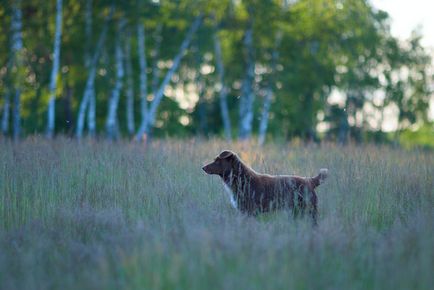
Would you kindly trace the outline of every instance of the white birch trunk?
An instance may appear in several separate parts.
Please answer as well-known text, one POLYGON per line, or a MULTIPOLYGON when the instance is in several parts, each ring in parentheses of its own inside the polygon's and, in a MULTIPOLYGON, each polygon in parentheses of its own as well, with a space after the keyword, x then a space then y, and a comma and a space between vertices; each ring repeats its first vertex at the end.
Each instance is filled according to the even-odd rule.
POLYGON ((137 134, 139 140, 143 138, 144 134, 149 135, 150 131, 153 126, 155 122, 157 109, 164 95, 164 91, 178 67, 187 49, 191 42, 193 36, 200 26, 204 16, 200 15, 196 17, 196 18, 189 29, 186 36, 181 45, 178 53, 173 60, 172 67, 168 71, 165 76, 162 82, 154 96, 154 98, 151 104, 148 112, 148 116, 146 124, 142 126, 137 134))
POLYGON ((279 57, 279 51, 278 51, 281 41, 282 37, 282 33, 277 31, 274 47, 271 56, 271 65, 270 70, 271 68, 270 74, 263 105, 260 123, 259 128, 258 141, 259 145, 263 145, 265 141, 266 133, 268 126, 269 111, 271 106, 272 96, 273 98, 274 85, 277 62, 279 57))
POLYGON ((114 10, 113 6, 108 16, 106 17, 104 26, 100 36, 92 59, 89 68, 89 72, 88 77, 85 88, 83 97, 80 104, 77 120, 76 137, 80 139, 82 137, 83 133, 85 118, 85 114, 92 92, 94 89, 94 82, 96 73, 96 69, 97 65, 101 52, 104 43, 106 38, 108 27, 108 22, 111 18, 114 10))
POLYGON ((155 95, 158 89, 159 85, 160 73, 160 69, 158 66, 159 57, 162 40, 162 28, 163 28, 161 24, 158 24, 156 30, 154 34, 154 40, 155 44, 152 53, 153 64, 152 65, 152 91, 153 95, 155 95))
POLYGON ((243 81, 240 102, 239 113, 240 117, 239 130, 239 137, 241 140, 250 139, 252 131, 253 115, 254 91, 253 92, 254 72, 255 63, 254 59, 253 36, 253 24, 251 19, 249 25, 245 33, 244 40, 244 46, 246 62, 246 73, 245 77, 243 81))
POLYGON ((87 120, 88 132, 89 136, 94 137, 96 133, 96 100, 94 83, 92 83, 92 85, 89 90, 89 98, 87 116, 87 120))
POLYGON ((120 20, 118 26, 115 54, 116 66, 116 74, 115 85, 112 91, 109 101, 108 111, 108 115, 106 121, 106 131, 108 139, 116 139, 118 136, 117 111, 119 102, 120 95, 123 83, 124 72, 123 55, 123 51, 121 47, 121 41, 120 36, 122 32, 122 28, 124 24, 124 20, 120 20))
POLYGON ((3 108, 2 121, 1 126, 2 134, 6 136, 8 134, 9 126, 10 107, 10 92, 6 92, 5 96, 4 97, 4 104, 3 108))
POLYGON ((268 126, 268 122, 269 112, 271 105, 271 101, 273 96, 273 92, 272 85, 271 83, 267 85, 267 86, 264 98, 264 101, 262 109, 260 122, 258 136, 258 143, 259 145, 263 145, 265 141, 266 133, 268 126))
POLYGON ((139 23, 137 25, 137 35, 138 47, 137 45, 139 59, 140 71, 140 97, 141 105, 140 109, 141 113, 141 124, 135 139, 141 140, 147 122, 148 107, 147 100, 147 63, 146 58, 145 33, 143 24, 139 23))
MULTIPOLYGON (((85 29, 86 37, 86 54, 85 58, 86 66, 89 70, 90 63, 90 59, 91 43, 93 31, 92 26, 93 21, 92 16, 93 6, 93 0, 87 0, 86 5, 86 25, 85 29)), ((93 84, 89 91, 89 99, 87 120, 88 128, 88 132, 90 136, 94 136, 96 132, 96 108, 95 89, 93 84)))
POLYGON ((194 67, 196 67, 195 79, 195 83, 197 90, 198 97, 198 101, 196 105, 197 106, 198 118, 199 122, 198 133, 202 135, 207 135, 207 120, 206 107, 206 103, 204 99, 205 89, 205 82, 201 72, 202 58, 200 54, 199 41, 196 36, 192 50, 194 54, 194 67))
MULTIPOLYGON (((85 65, 88 71, 91 63, 91 55, 90 57, 91 49, 91 44, 93 32, 93 0, 86 0, 85 21, 85 33, 86 37, 85 54, 85 65)), ((89 100, 87 114, 87 120, 88 132, 90 136, 94 136, 96 133, 96 108, 95 89, 93 83, 92 86, 89 90, 89 100)))
POLYGON ((127 128, 129 136, 133 136, 135 132, 134 111, 134 85, 132 73, 131 52, 131 38, 129 34, 126 42, 125 53, 126 77, 127 75, 126 84, 126 95, 127 99, 126 106, 126 110, 127 128))
POLYGON ((88 0, 86 1, 85 14, 85 42, 86 40, 84 53, 85 55, 85 65, 87 69, 90 66, 91 62, 91 43, 93 31, 93 14, 92 16, 93 10, 93 0, 88 0))
POLYGON ((55 128, 55 100, 57 85, 57 80, 59 68, 60 56, 60 49, 62 30, 62 0, 57 0, 56 7, 56 24, 54 44, 53 53, 53 65, 52 69, 49 89, 50 91, 50 96, 48 106, 48 112, 47 135, 48 138, 52 138, 55 128))
POLYGON ((21 0, 15 0, 13 4, 12 11, 12 17, 11 24, 12 36, 11 47, 13 63, 12 68, 13 66, 15 71, 16 76, 13 78, 14 94, 13 121, 13 136, 15 140, 20 137, 21 129, 21 90, 22 80, 20 69, 22 63, 22 59, 21 52, 23 47, 22 32, 22 21, 21 0))
POLYGON ((219 98, 219 102, 222 120, 223 122, 225 138, 229 141, 232 139, 231 126, 231 122, 227 102, 227 97, 228 89, 225 84, 225 74, 222 56, 220 40, 218 36, 217 29, 214 33, 214 49, 216 65, 217 72, 218 78, 219 98))

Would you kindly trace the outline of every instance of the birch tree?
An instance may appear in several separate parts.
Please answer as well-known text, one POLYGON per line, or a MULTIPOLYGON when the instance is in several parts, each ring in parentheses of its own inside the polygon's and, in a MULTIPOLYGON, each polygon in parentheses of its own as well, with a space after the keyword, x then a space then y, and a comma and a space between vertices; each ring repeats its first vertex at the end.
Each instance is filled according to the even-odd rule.
MULTIPOLYGON (((85 34, 86 38, 85 53, 85 67, 90 71, 91 57, 91 44, 93 33, 93 0, 86 0, 85 21, 85 34)), ((96 106, 95 89, 93 85, 89 91, 89 97, 87 114, 87 118, 88 132, 90 136, 94 136, 96 132, 96 106)))
POLYGON ((6 66, 6 72, 5 70, 3 77, 3 106, 1 110, 2 110, 1 128, 1 134, 6 137, 9 132, 9 128, 10 108, 10 93, 11 95, 9 76, 9 72, 11 68, 11 63, 10 60, 6 66))
POLYGON ((50 96, 48 106, 47 138, 52 138, 55 128, 55 98, 56 94, 58 73, 59 69, 60 55, 60 49, 62 30, 62 0, 57 0, 56 5, 56 18, 54 43, 53 54, 53 65, 51 74, 49 90, 50 90, 50 96))
POLYGON ((163 26, 160 22, 156 28, 155 32, 153 34, 154 44, 155 42, 154 47, 151 53, 152 59, 152 91, 152 92, 154 96, 157 92, 159 87, 160 75, 160 69, 158 65, 161 46, 162 40, 162 30, 163 26))
POLYGON ((115 56, 116 68, 116 72, 115 85, 113 89, 109 100, 108 113, 106 121, 106 131, 108 139, 115 139, 119 136, 119 131, 117 117, 117 113, 120 95, 123 84, 124 70, 123 55, 123 51, 121 45, 121 38, 120 36, 123 31, 123 27, 125 23, 124 19, 120 19, 118 25, 116 40, 115 56))
POLYGON ((277 63, 279 56, 279 47, 281 42, 282 36, 282 32, 278 31, 276 35, 274 46, 272 51, 271 56, 270 72, 262 109, 261 118, 259 127, 258 142, 260 146, 264 143, 267 129, 268 125, 269 112, 273 95, 275 78, 277 63))
POLYGON ((173 63, 171 67, 167 72, 163 80, 155 94, 153 100, 150 105, 147 117, 143 123, 143 121, 135 137, 139 140, 143 139, 144 136, 148 136, 155 122, 157 109, 164 95, 164 91, 166 87, 170 81, 173 75, 179 66, 180 62, 184 55, 191 42, 193 36, 200 26, 204 17, 201 13, 200 15, 196 17, 189 29, 183 41, 177 54, 173 60, 173 63))
MULTIPOLYGON (((140 74, 139 78, 140 82, 140 101, 141 123, 141 127, 138 131, 141 132, 140 130, 144 130, 143 126, 145 126, 147 119, 147 113, 148 109, 147 98, 148 93, 147 90, 147 64, 145 52, 146 51, 145 40, 145 33, 143 24, 139 22, 137 25, 137 49, 139 58, 140 74)), ((139 139, 144 134, 142 133, 135 136, 139 139)))
POLYGON ((131 38, 130 31, 128 31, 125 47, 125 56, 126 78, 126 98, 127 96, 126 105, 126 116, 128 135, 133 136, 135 132, 134 111, 134 87, 132 67, 131 58, 131 38))
POLYGON ((217 79, 218 77, 217 85, 217 89, 219 92, 219 102, 222 121, 223 121, 224 133, 226 140, 230 141, 232 137, 231 128, 231 123, 227 101, 228 88, 225 84, 225 74, 222 56, 220 40, 218 34, 218 30, 216 27, 215 29, 213 37, 214 46, 215 62, 217 73, 217 79))
POLYGON ((20 137, 21 129, 21 107, 22 73, 22 51, 23 47, 22 32, 22 21, 21 0, 14 0, 12 8, 11 31, 11 49, 12 67, 11 74, 13 75, 12 80, 12 85, 14 88, 13 119, 13 136, 15 140, 20 137))
POLYGON ((244 140, 250 138, 252 132, 253 114, 253 105, 255 96, 253 90, 255 62, 254 58, 253 35, 253 18, 252 13, 249 8, 249 15, 248 26, 245 32, 243 41, 243 45, 244 53, 246 64, 246 73, 242 84, 240 101, 239 112, 239 139, 244 140))
MULTIPOLYGON (((428 51, 419 45, 417 33, 407 40, 398 40, 393 37, 387 24, 390 20, 384 12, 374 10, 367 0, 351 1, 336 10, 336 5, 324 5, 325 1, 300 0, 296 1, 197 1, 184 0, 180 1, 130 1, 120 4, 115 18, 125 17, 131 27, 130 43, 126 43, 123 34, 121 46, 126 60, 131 59, 133 73, 130 79, 130 60, 123 64, 125 74, 117 112, 119 128, 139 139, 152 130, 154 120, 158 125, 158 133, 177 136, 199 134, 206 122, 209 133, 219 131, 222 138, 234 138, 234 130, 245 136, 258 132, 257 141, 262 144, 271 135, 315 140, 317 124, 327 124, 325 135, 343 142, 348 138, 362 140, 371 133, 380 141, 388 138, 384 132, 376 131, 381 128, 381 113, 391 106, 395 108, 400 130, 409 130, 409 125, 427 122, 426 115, 431 93, 428 51), (206 100, 207 110, 217 106, 218 116, 204 114, 202 98, 192 112, 190 94, 183 100, 178 94, 186 81, 197 82, 199 95, 203 89, 208 94, 207 86, 213 77, 215 99, 210 103, 206 100), (200 49, 202 60, 195 61, 192 53, 187 60, 178 61, 188 49, 192 52, 191 42, 186 49, 180 47, 200 12, 209 15, 206 28, 200 30, 200 49), (333 108, 327 101, 331 93, 344 92, 358 95, 346 98, 347 102, 333 108), (276 33, 280 30, 284 34, 275 70, 276 33), (232 85, 241 98, 232 106, 232 85), (213 60, 202 54, 210 49, 213 54, 213 60), (193 75, 201 61, 202 74, 193 75), (195 120, 185 127, 185 117, 195 120), (165 102, 165 93, 176 97, 165 102), (378 91, 384 92, 384 96, 377 96, 378 91), (361 17, 353 17, 354 11, 361 17), (237 120, 229 119, 236 114, 237 120)), ((84 0, 68 2, 62 0, 62 24, 59 68, 56 85, 56 37, 56 1, 44 2, 33 0, 5 0, 0 7, 0 77, 5 80, 0 85, 0 132, 19 137, 19 131, 56 134, 73 130, 80 138, 85 132, 92 136, 97 128, 105 134, 109 102, 115 86, 116 74, 115 48, 116 26, 109 21, 106 39, 100 40, 110 6, 109 1, 84 0), (103 107, 95 112, 95 95, 97 100, 103 107), (99 80, 99 73, 103 76, 107 72, 112 77, 99 80), (47 36, 47 20, 52 32, 47 36), (75 114, 73 127, 71 127, 71 114, 75 114), (49 7, 53 8, 50 16, 45 13, 49 7), (60 115, 67 122, 58 122, 60 115), (95 94, 100 86, 101 94, 95 94), (71 97, 78 92, 77 98, 71 97)))
POLYGON ((76 137, 80 139, 82 137, 83 133, 86 109, 89 103, 89 100, 94 89, 94 84, 96 72, 97 64, 106 38, 108 27, 108 23, 112 16, 115 7, 111 7, 110 11, 105 20, 104 26, 99 37, 97 45, 93 56, 90 63, 89 68, 88 78, 87 79, 83 97, 80 104, 79 109, 77 120, 76 137))
POLYGON ((10 94, 9 90, 7 91, 6 91, 4 96, 3 111, 1 125, 2 134, 5 136, 8 134, 9 128, 10 108, 10 94))
POLYGON ((198 96, 198 101, 196 105, 197 107, 199 123, 199 127, 198 130, 199 134, 206 135, 207 126, 206 103, 204 99, 205 91, 205 81, 201 72, 201 68, 203 60, 200 53, 199 43, 199 39, 196 37, 192 48, 194 64, 195 72, 195 80, 194 80, 198 96))

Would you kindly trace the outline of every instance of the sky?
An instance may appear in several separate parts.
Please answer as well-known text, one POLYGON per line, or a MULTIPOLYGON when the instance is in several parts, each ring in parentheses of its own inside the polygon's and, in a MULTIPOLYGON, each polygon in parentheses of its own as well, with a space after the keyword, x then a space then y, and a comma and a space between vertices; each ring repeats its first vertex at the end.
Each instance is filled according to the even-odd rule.
MULTIPOLYGON (((420 28, 423 36, 422 44, 431 50, 431 53, 434 57, 434 0, 370 0, 374 7, 388 12, 392 19, 391 28, 393 35, 399 38, 405 39, 409 37, 415 28, 420 28)), ((431 101, 430 112, 430 119, 434 121, 434 96, 431 101)))
POLYGON ((423 37, 422 44, 429 47, 434 48, 434 0, 370 0, 374 7, 388 12, 392 19, 392 23, 391 27, 393 35, 404 39, 410 37, 411 32, 420 25, 423 37))

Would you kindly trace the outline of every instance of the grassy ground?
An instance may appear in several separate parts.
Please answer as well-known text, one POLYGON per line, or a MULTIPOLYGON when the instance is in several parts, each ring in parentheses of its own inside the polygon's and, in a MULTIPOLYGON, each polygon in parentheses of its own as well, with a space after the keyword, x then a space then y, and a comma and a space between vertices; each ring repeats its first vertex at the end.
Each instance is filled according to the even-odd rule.
POLYGON ((18 144, 0 141, 0 289, 293 289, 433 289, 434 282, 434 154, 429 152, 405 151, 386 147, 362 146, 337 147, 332 145, 313 146, 285 145, 269 145, 262 149, 253 146, 230 145, 215 141, 155 141, 147 146, 129 143, 78 142, 60 139, 52 142, 37 139, 30 139, 18 144), (313 230, 309 219, 292 221, 285 212, 261 217, 257 219, 244 217, 231 208, 218 178, 204 175, 200 167, 224 148, 234 149, 258 171, 312 175, 321 167, 329 167, 330 177, 318 190, 320 214, 319 227, 313 230))

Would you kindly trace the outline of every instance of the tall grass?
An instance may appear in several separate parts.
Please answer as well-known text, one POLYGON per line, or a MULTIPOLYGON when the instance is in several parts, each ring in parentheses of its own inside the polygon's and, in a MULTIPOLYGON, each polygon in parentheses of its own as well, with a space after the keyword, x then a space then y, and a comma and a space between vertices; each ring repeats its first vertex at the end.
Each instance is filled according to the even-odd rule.
POLYGON ((239 144, 231 145, 216 141, 156 141, 147 145, 131 143, 79 142, 61 139, 50 142, 39 139, 29 139, 21 143, 0 142, 0 289, 270 289, 433 289, 434 278, 434 154, 430 152, 398 150, 387 147, 361 146, 338 147, 333 145, 305 146, 290 144, 268 145, 261 150, 254 145, 239 144), (309 220, 291 220, 285 212, 253 218, 246 217, 230 207, 219 178, 204 175, 200 166, 225 148, 232 148, 257 170, 275 173, 315 175, 320 167, 329 167, 330 177, 318 190, 320 215, 319 226, 313 229, 309 220))

